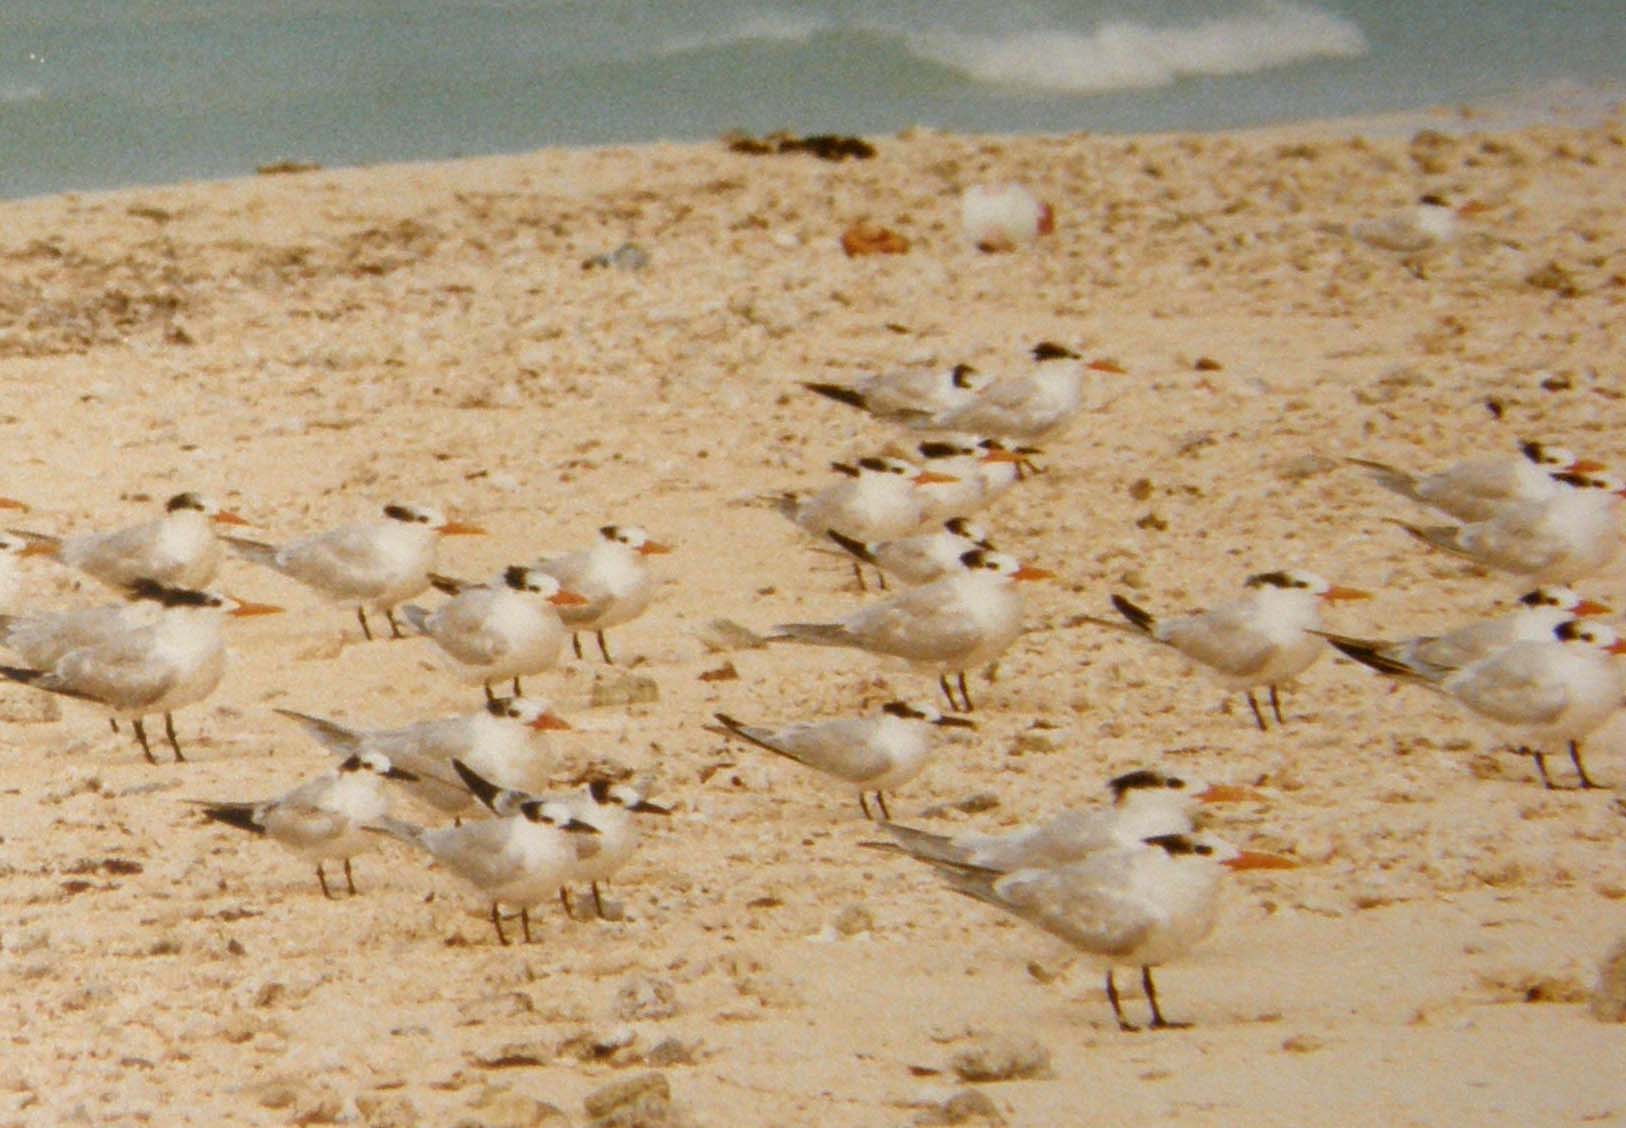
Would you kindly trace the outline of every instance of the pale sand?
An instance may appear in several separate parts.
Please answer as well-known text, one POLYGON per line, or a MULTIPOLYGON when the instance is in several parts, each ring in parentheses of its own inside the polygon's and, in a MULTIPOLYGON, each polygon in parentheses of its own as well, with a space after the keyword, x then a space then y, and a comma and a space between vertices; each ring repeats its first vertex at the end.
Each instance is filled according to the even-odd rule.
MULTIPOLYGON (((1626 827, 1617 793, 1544 792, 1486 728, 1417 690, 1393 693, 1349 664, 1324 659, 1288 697, 1290 725, 1266 736, 1210 682, 1116 632, 1059 625, 1121 590, 1160 610, 1226 597, 1248 572, 1298 564, 1381 594, 1333 616, 1352 634, 1424 630, 1480 613, 1514 587, 1423 550, 1382 519, 1422 514, 1334 461, 1349 453, 1425 468, 1539 436, 1618 460, 1626 348, 1626 125, 1420 140, 1311 126, 1225 136, 1140 138, 885 137, 869 163, 731 155, 719 144, 565 152, 23 201, 0 206, 0 337, 6 493, 37 506, 15 524, 61 532, 136 520, 177 489, 210 490, 275 540, 366 515, 384 500, 431 500, 493 531, 444 546, 445 570, 469 576, 583 542, 605 521, 635 522, 676 545, 656 607, 611 642, 659 686, 659 704, 587 710, 596 661, 535 680, 580 727, 558 741, 561 777, 593 756, 624 763, 679 809, 612 890, 628 919, 603 925, 539 911, 540 943, 503 950, 455 881, 390 845, 356 863, 361 897, 324 902, 307 867, 272 846, 202 822, 182 799, 271 795, 327 765, 272 705, 384 724, 451 712, 473 702, 417 641, 360 645, 353 619, 279 578, 231 561, 220 586, 293 612, 241 626, 234 667, 216 697, 178 717, 195 762, 150 767, 92 711, 67 703, 58 722, 5 725, 2 1120, 276 1124, 337 1114, 383 1123, 453 1124, 493 1085, 552 1102, 581 1122, 583 1095, 628 1073, 556 1051, 569 1036, 618 1028, 617 990, 641 975, 672 985, 675 1014, 631 1021, 641 1050, 669 1037, 698 1045, 695 1063, 665 1069, 679 1107, 698 1124, 900 1125, 961 1085, 939 1070, 978 1033, 1032 1035, 1051 1053, 1051 1077, 982 1086, 1012 1124, 1548 1124, 1626 1120, 1626 1028, 1599 1024, 1582 1005, 1598 959, 1626 930, 1626 827), (751 721, 834 715, 934 688, 929 678, 833 650, 705 651, 699 632, 716 615, 755 626, 838 614, 857 601, 846 570, 745 495, 824 482, 826 462, 891 442, 894 432, 795 386, 923 360, 1003 369, 1046 336, 1126 367, 1116 405, 1045 444, 1048 470, 987 515, 1000 541, 1064 578, 1030 594, 1032 632, 976 690, 982 729, 892 799, 895 817, 939 829, 1007 825, 1096 798, 1106 777, 1149 762, 1264 788, 1272 802, 1218 820, 1229 838, 1294 854, 1305 869, 1233 881, 1222 927, 1197 956, 1159 975, 1164 1007, 1190 1031, 1121 1035, 1086 965, 1043 985, 1026 966, 1058 967, 1054 941, 947 892, 923 869, 857 847, 872 834, 845 793, 701 730, 719 708, 751 721), (1022 253, 986 257, 959 239, 956 198, 970 182, 1021 180, 1057 205, 1057 234, 1022 253), (1407 258, 1352 242, 1336 226, 1407 204, 1428 189, 1490 205, 1458 242, 1407 258), (846 259, 838 234, 866 216, 914 240, 907 256, 846 259), (633 240, 651 255, 644 271, 582 270, 582 259, 633 240), (925 819, 922 810, 985 791, 995 810, 925 819), (499 1070, 477 1064, 513 1042, 548 1062, 499 1070), (874 928, 847 938, 830 927, 849 905, 868 908, 874 928), (702 679, 731 661, 739 680, 702 679)), ((56 605, 102 597, 30 565, 24 602, 56 605)), ((1592 742, 1593 774, 1626 787, 1618 738, 1592 742)))

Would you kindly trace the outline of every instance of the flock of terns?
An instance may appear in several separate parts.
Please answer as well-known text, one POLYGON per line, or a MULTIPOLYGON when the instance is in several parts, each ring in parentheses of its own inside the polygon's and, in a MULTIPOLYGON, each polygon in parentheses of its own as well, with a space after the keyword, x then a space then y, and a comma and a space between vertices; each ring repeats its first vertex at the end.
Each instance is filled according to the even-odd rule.
MULTIPOLYGON (((21 529, 0 534, 0 602, 14 601, 19 559, 45 555, 119 590, 123 601, 88 609, 0 616, 0 643, 19 663, 0 667, 8 680, 98 706, 155 760, 144 722, 159 715, 176 759, 184 758, 171 714, 210 695, 225 672, 224 620, 279 610, 209 590, 225 553, 280 573, 354 613, 371 640, 370 610, 396 635, 427 636, 450 673, 484 690, 484 704, 466 714, 377 731, 278 709, 339 760, 336 769, 267 801, 202 803, 207 818, 269 837, 315 866, 323 894, 332 896, 323 864, 338 862, 353 893, 352 857, 389 836, 425 853, 480 894, 503 945, 505 906, 530 940, 530 910, 585 882, 602 916, 599 889, 633 854, 639 815, 669 813, 628 784, 598 778, 576 793, 549 794, 544 732, 570 726, 520 683, 557 665, 566 639, 594 631, 603 660, 613 661, 605 633, 642 615, 656 590, 647 558, 669 551, 637 527, 606 525, 590 548, 514 566, 481 583, 436 572, 439 539, 482 532, 429 506, 387 505, 378 518, 275 545, 219 532, 246 522, 195 493, 180 493, 156 520, 121 530, 59 538, 21 529), (396 787, 440 825, 412 823, 391 813, 396 787), (411 602, 433 589, 448 597, 433 608, 411 602)), ((1023 634, 1022 584, 1052 576, 998 550, 976 516, 1038 470, 1034 445, 1111 400, 1115 367, 1045 341, 1011 374, 995 379, 969 366, 885 372, 854 384, 808 383, 809 390, 916 433, 908 458, 889 452, 833 465, 839 477, 819 493, 765 498, 822 548, 848 554, 862 591, 873 574, 884 592, 835 622, 775 624, 761 635, 768 642, 837 647, 903 660, 935 676, 948 708, 893 700, 872 715, 762 724, 718 712, 711 730, 799 762, 849 788, 888 838, 863 844, 925 863, 954 891, 994 906, 1059 937, 1106 968, 1106 991, 1119 1027, 1129 1031, 1113 970, 1138 969, 1154 1027, 1167 1027, 1151 972, 1188 951, 1212 932, 1223 871, 1293 867, 1289 859, 1239 849, 1196 827, 1202 805, 1258 796, 1148 767, 1110 780, 1111 802, 1001 835, 940 835, 892 822, 885 796, 924 770, 938 729, 972 727, 967 675, 995 661, 1023 634)), ((1622 706, 1626 685, 1611 659, 1626 646, 1600 617, 1611 609, 1573 590, 1615 562, 1623 484, 1598 464, 1555 446, 1527 442, 1517 451, 1422 474, 1354 459, 1382 487, 1456 520, 1448 525, 1397 524, 1424 543, 1515 578, 1526 592, 1511 612, 1431 636, 1366 640, 1323 630, 1322 606, 1368 595, 1295 568, 1256 573, 1235 599, 1194 614, 1160 615, 1114 594, 1117 617, 1074 620, 1131 634, 1173 651, 1246 697, 1259 730, 1269 729, 1259 692, 1281 724, 1280 692, 1331 646, 1386 677, 1427 687, 1502 728, 1553 788, 1545 757, 1567 751, 1583 789, 1597 786, 1585 767, 1581 743, 1622 706)))

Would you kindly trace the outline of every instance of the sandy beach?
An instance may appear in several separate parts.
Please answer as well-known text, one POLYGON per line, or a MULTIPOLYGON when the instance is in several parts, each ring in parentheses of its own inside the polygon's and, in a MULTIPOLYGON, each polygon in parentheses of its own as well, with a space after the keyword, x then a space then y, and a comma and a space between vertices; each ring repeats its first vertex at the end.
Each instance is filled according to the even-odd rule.
MULTIPOLYGON (((214 696, 176 716, 190 762, 152 766, 92 708, 1 688, 0 979, 0 1123, 589 1124, 588 1096, 656 1071, 671 1091, 666 1123, 703 1125, 1112 1124, 1626 1124, 1626 1029, 1587 1009, 1600 960, 1626 933, 1626 757, 1619 723, 1589 741, 1588 766, 1606 789, 1546 791, 1491 727, 1423 690, 1391 688, 1329 652, 1286 696, 1287 724, 1262 734, 1245 704, 1171 654, 1076 619, 1108 614, 1113 591, 1168 612, 1229 598, 1249 573, 1298 566, 1377 595, 1330 611, 1332 628, 1358 635, 1419 634, 1504 608, 1519 586, 1418 545, 1386 519, 1426 516, 1341 461, 1356 455, 1423 470, 1541 438, 1620 466, 1626 407, 1626 121, 1477 133, 1444 116, 1405 130, 1315 124, 1220 136, 877 137, 872 161, 736 154, 719 140, 288 175, 0 203, 0 492, 32 506, 8 524, 58 534, 136 522, 180 489, 208 492, 275 542, 368 516, 385 502, 431 502, 490 531, 442 545, 442 570, 470 578, 587 543, 601 524, 636 523, 672 546, 652 610, 610 636, 620 666, 575 660, 529 683, 576 726, 552 739, 561 786, 593 764, 625 771, 673 808, 609 891, 620 920, 569 920, 552 905, 535 914, 536 944, 499 948, 477 896, 393 842, 355 860, 360 896, 325 901, 308 866, 270 843, 204 821, 186 800, 269 797, 331 765, 275 706, 382 727, 474 708, 480 695, 442 671, 425 639, 364 642, 353 617, 276 574, 228 560, 215 586, 288 612, 232 625, 233 665, 214 696), (979 724, 888 800, 896 820, 942 832, 1011 826, 1102 799, 1105 779, 1147 765, 1255 787, 1266 797, 1214 820, 1229 840, 1294 857, 1298 870, 1234 875, 1216 934, 1157 978, 1164 1008, 1191 1030, 1121 1034, 1094 969, 1037 930, 950 893, 926 868, 858 846, 875 835, 849 795, 802 770, 704 731, 714 711, 769 722, 855 714, 897 696, 934 700, 932 676, 833 648, 718 649, 714 618, 750 626, 837 617, 863 601, 847 569, 753 497, 830 481, 828 462, 906 446, 909 435, 798 387, 917 364, 1011 370, 1043 338, 1123 368, 1111 404, 1044 442, 1044 470, 983 514, 1001 547, 1058 575, 1026 591, 1028 632, 973 689, 979 724), (1055 234, 1009 254, 979 254, 959 231, 958 195, 969 184, 1021 182, 1055 206, 1055 234), (1449 242, 1402 253, 1351 238, 1355 222, 1407 208, 1427 191, 1483 206, 1449 242), (839 236, 861 219, 905 235, 907 254, 847 257, 839 236), (1011 1080, 965 1081, 955 1068, 974 1055, 1015 1058, 1011 1080), (582 265, 629 242, 648 254, 642 270, 582 265), (656 700, 605 706, 630 675, 656 700)), ((106 591, 48 562, 27 560, 16 608, 90 606, 106 591)), ((1619 574, 1577 586, 1621 608, 1619 574)))

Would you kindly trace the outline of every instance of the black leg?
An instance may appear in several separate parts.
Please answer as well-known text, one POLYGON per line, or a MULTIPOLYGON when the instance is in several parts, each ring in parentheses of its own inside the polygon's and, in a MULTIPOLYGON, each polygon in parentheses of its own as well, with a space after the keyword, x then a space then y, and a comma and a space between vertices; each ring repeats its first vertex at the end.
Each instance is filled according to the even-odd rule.
POLYGON ((1108 998, 1114 1012, 1120 1030, 1127 1032, 1135 1032, 1139 1028, 1129 1022, 1123 1012, 1113 976, 1113 970, 1109 968, 1106 974, 1106 989, 1108 998))
POLYGON ((529 927, 528 908, 521 908, 519 915, 522 923, 523 940, 527 944, 532 943, 532 938, 529 927))
POLYGON ((519 697, 523 696, 521 680, 518 676, 513 678, 512 688, 514 697, 519 697))
POLYGON ((1550 790, 1556 789, 1548 773, 1545 762, 1545 754, 1541 751, 1525 747, 1519 750, 1532 756, 1545 789, 1550 790))
POLYGON ((384 612, 385 616, 391 627, 392 637, 399 639, 404 637, 398 623, 393 614, 393 608, 386 608, 384 612))
POLYGON ((1142 966, 1142 978, 1143 986, 1152 1014, 1151 1029, 1180 1029, 1189 1028, 1191 1024, 1183 1022, 1176 1023, 1167 1021, 1163 1016, 1160 1010, 1149 966, 1142 966))
POLYGON ((1570 756, 1579 776, 1581 787, 1585 789, 1593 789, 1601 786, 1591 779, 1585 769, 1581 756, 1579 742, 1572 739, 1569 743, 1570 756))
POLYGON ((496 700, 496 696, 488 682, 484 686, 485 695, 488 703, 496 700))
POLYGON ((573 918, 573 910, 568 889, 562 885, 559 890, 560 901, 568 918, 573 918))
POLYGON ((571 640, 575 658, 580 661, 583 657, 583 654, 578 633, 572 631, 571 640))
POLYGON ((132 728, 138 742, 148 762, 153 764, 157 762, 150 749, 142 719, 138 717, 132 720, 132 728))
POLYGON ((868 590, 865 578, 863 574, 860 562, 855 558, 851 567, 860 592, 864 594, 868 590))
POLYGON ((890 591, 885 572, 877 569, 876 573, 876 577, 879 589, 883 591, 890 591))
POLYGON ((116 734, 120 732, 120 727, 116 717, 109 717, 109 722, 112 732, 116 734))
POLYGON ((510 943, 503 930, 497 902, 492 903, 490 918, 495 929, 501 945, 506 946, 510 943))
POLYGON ((1284 724, 1285 720, 1281 710, 1277 685, 1272 684, 1269 688, 1269 698, 1275 718, 1278 724, 1284 724))
POLYGON ((590 886, 597 916, 601 920, 605 919, 604 909, 599 887, 597 881, 592 881, 590 886))
POLYGON ((957 676, 958 687, 963 704, 965 712, 969 713, 975 710, 968 689, 966 675, 964 671, 960 671, 957 676))
POLYGON ((946 674, 940 674, 940 689, 950 705, 950 711, 958 711, 959 707, 956 702, 946 674))
POLYGON ((358 891, 353 878, 351 862, 350 858, 345 858, 343 862, 343 869, 347 884, 348 890, 351 895, 356 895, 358 891))
POLYGON ((883 817, 886 821, 891 822, 891 817, 883 793, 878 790, 875 795, 883 817))
POLYGON ((322 863, 319 861, 316 866, 316 870, 320 886, 326 899, 333 899, 330 889, 326 881, 322 863))
POLYGON ((595 632, 599 648, 604 660, 607 664, 614 665, 614 661, 607 647, 606 637, 604 631, 598 630, 595 632))
POLYGON ((172 748, 176 762, 185 762, 185 758, 181 751, 171 713, 165 712, 164 717, 166 736, 172 748))
POLYGON ((861 790, 859 794, 861 809, 866 819, 873 821, 873 817, 870 812, 864 792, 861 790))
POLYGON ((1268 731, 1268 727, 1254 695, 1251 689, 1245 691, 1249 703, 1256 720, 1258 727, 1262 732, 1268 731))
POLYGON ((364 633, 365 638, 369 641, 373 640, 373 636, 368 623, 364 608, 358 606, 356 610, 358 620, 364 633))

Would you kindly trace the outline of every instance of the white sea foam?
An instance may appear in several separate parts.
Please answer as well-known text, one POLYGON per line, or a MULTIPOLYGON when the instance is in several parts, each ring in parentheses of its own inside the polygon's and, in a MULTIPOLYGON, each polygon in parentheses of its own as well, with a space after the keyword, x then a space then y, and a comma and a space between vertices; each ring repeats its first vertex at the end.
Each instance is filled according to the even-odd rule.
POLYGON ((779 10, 763 10, 748 15, 725 28, 672 37, 659 44, 654 51, 655 56, 674 55, 747 43, 802 43, 831 28, 830 21, 809 15, 779 10))
POLYGON ((42 101, 44 96, 44 88, 36 85, 6 85, 0 84, 0 105, 14 105, 42 101))
POLYGON ((1037 29, 1006 36, 983 36, 941 31, 922 31, 907 38, 910 50, 984 83, 1066 93, 1091 93, 1169 85, 1184 76, 1243 74, 1320 58, 1353 58, 1367 53, 1367 39, 1358 26, 1341 16, 1284 0, 1262 0, 1246 10, 1184 26, 1156 26, 1129 20, 1107 20, 1088 33, 1037 29))

